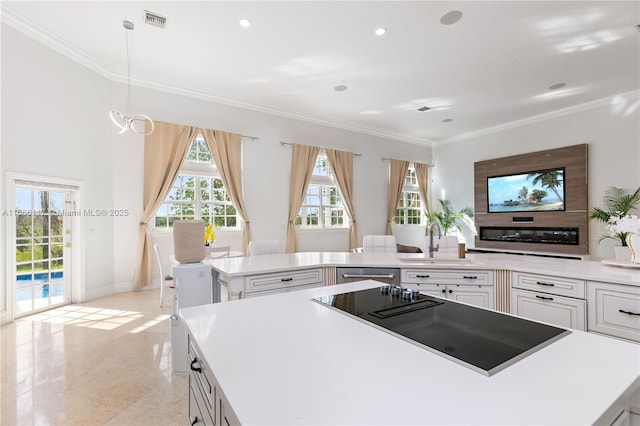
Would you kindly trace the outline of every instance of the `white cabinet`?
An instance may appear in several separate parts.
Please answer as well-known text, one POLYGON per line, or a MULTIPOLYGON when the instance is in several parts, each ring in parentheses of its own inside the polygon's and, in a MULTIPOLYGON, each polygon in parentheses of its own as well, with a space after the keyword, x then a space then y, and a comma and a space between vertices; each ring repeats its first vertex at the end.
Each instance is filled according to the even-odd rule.
POLYGON ((305 270, 298 270, 268 274, 263 274, 247 276, 245 279, 244 293, 243 297, 251 297, 263 295, 303 289, 321 286, 324 284, 323 277, 323 268, 314 268, 305 270))
POLYGON ((219 425, 224 426, 240 424, 235 414, 231 408, 224 394, 221 390, 211 370, 206 362, 199 353, 194 341, 189 336, 188 355, 190 365, 189 378, 189 400, 188 405, 189 424, 194 425, 216 426, 219 425))
POLYGON ((586 311, 585 290, 586 284, 584 280, 538 274, 513 272, 511 282, 511 313, 522 317, 563 327, 586 331, 586 311))
POLYGON ((424 270, 402 270, 402 286, 411 289, 418 290, 422 293, 453 300, 477 306, 493 309, 495 305, 494 298, 494 288, 492 271, 470 271, 460 270, 456 271, 424 270))
POLYGON ((586 331, 585 317, 586 303, 584 300, 579 300, 566 297, 517 289, 514 288, 511 295, 512 299, 512 313, 526 318, 549 323, 563 327, 586 331))
POLYGON ((640 287, 589 281, 588 286, 589 313, 588 330, 640 342, 640 287))

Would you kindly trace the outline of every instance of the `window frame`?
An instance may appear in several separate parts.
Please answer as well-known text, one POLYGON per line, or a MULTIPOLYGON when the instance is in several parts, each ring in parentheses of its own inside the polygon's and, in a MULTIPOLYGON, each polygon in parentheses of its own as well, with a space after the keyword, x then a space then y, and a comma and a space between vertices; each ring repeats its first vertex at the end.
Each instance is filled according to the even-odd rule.
POLYGON ((295 224, 295 228, 298 230, 312 231, 317 230, 341 230, 350 228, 351 223, 345 207, 340 189, 337 183, 329 160, 323 149, 318 153, 314 167, 314 172, 317 168, 317 163, 323 160, 326 161, 326 174, 312 174, 302 203, 296 215, 295 222, 300 218, 303 223, 305 215, 301 214, 304 208, 318 208, 318 225, 295 224), (325 209, 333 209, 335 208, 342 211, 342 225, 325 225, 326 217, 324 213, 325 209), (327 205, 323 203, 325 197, 330 196, 322 194, 325 187, 329 192, 334 187, 340 204, 332 205, 327 205), (305 202, 309 195, 309 191, 311 187, 318 187, 318 194, 319 204, 309 204, 305 202))
POLYGON ((420 195, 420 191, 415 170, 414 164, 410 163, 405 176, 400 198, 396 207, 393 219, 393 223, 395 226, 416 227, 422 227, 426 226, 427 220, 424 207, 424 201, 420 195), (419 203, 419 208, 420 212, 419 219, 420 223, 408 223, 409 219, 415 218, 417 216, 409 216, 408 212, 417 209, 414 207, 410 207, 410 203, 408 203, 408 194, 415 194, 419 203), (398 214, 399 210, 403 212, 403 223, 398 222, 399 215, 398 214), (415 179, 415 184, 410 181, 415 179))
MULTIPOLYGON (((194 199, 192 203, 194 206, 194 220, 203 219, 202 214, 202 209, 203 205, 208 204, 212 206, 220 205, 225 206, 234 206, 230 199, 225 203, 206 201, 202 199, 200 183, 202 178, 221 179, 220 173, 215 164, 210 153, 210 162, 198 160, 189 160, 185 159, 176 179, 182 176, 190 177, 194 177, 194 199)), ((158 216, 158 212, 163 205, 168 204, 191 204, 191 202, 187 202, 168 200, 169 195, 168 193, 161 205, 154 214, 152 221, 152 229, 156 232, 172 232, 173 226, 159 227, 156 226, 156 220, 158 216)), ((215 226, 216 231, 237 231, 241 229, 239 216, 236 208, 235 220, 237 225, 232 227, 228 226, 221 227, 215 226)), ((204 141, 203 135, 199 133, 193 141, 189 151, 195 150, 196 153, 202 152, 195 145, 204 141)), ((227 198, 229 198, 227 190, 223 183, 222 189, 224 189, 227 198)), ((168 216, 160 216, 167 217, 168 222, 168 216)))

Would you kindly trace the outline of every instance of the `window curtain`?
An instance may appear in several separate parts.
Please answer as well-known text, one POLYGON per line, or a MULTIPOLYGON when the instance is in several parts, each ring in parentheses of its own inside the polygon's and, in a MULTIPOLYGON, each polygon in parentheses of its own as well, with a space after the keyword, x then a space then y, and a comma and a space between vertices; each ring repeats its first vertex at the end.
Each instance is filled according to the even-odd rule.
POLYGON ((197 128, 162 122, 156 122, 154 131, 150 134, 146 135, 144 141, 144 169, 143 192, 143 213, 140 221, 138 235, 138 246, 136 266, 133 286, 135 290, 151 283, 151 241, 148 224, 153 218, 155 213, 166 197, 183 163, 189 148, 198 132, 197 128))
POLYGON ((200 129, 202 134, 213 157, 215 163, 220 173, 223 184, 235 208, 243 223, 242 231, 243 235, 243 251, 246 255, 250 237, 250 229, 243 198, 242 185, 242 169, 241 162, 242 152, 241 135, 214 130, 204 129, 200 129))
POLYGON ((289 208, 286 242, 286 253, 292 253, 296 251, 296 243, 295 220, 298 212, 306 195, 306 193, 316 160, 320 148, 309 146, 296 144, 292 144, 292 156, 290 177, 289 208))
POLYGON ((423 203, 423 207, 425 214, 429 214, 430 210, 427 197, 428 191, 428 165, 421 163, 414 163, 414 167, 418 184, 419 190, 419 194, 421 198, 423 203))
POLYGON ((353 199, 353 153, 342 151, 326 149, 326 153, 338 185, 346 211, 351 223, 349 231, 350 249, 357 247, 357 236, 355 214, 353 199))
POLYGON ((390 159, 390 174, 388 190, 387 226, 386 231, 386 235, 392 235, 392 227, 391 227, 399 201, 401 196, 405 178, 408 169, 409 163, 408 161, 390 159))

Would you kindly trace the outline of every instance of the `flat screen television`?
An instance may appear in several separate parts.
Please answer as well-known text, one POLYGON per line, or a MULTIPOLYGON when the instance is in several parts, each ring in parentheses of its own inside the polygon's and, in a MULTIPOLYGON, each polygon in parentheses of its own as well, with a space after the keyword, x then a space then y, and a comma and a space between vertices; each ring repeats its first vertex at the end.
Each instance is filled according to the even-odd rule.
POLYGON ((559 211, 565 211, 565 172, 564 168, 554 168, 556 169, 540 170, 508 175, 487 177, 487 197, 489 213, 559 211))

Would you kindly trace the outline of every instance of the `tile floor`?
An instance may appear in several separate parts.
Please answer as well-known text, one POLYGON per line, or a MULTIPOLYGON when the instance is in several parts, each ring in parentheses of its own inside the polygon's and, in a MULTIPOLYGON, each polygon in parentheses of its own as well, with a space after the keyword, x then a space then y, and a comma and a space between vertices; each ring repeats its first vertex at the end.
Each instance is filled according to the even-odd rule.
POLYGON ((141 292, 123 293, 76 305, 70 305, 17 320, 0 328, 0 425, 183 425, 187 423, 188 378, 172 374, 170 336, 171 295, 167 295, 164 308, 159 307, 159 289, 141 292))

